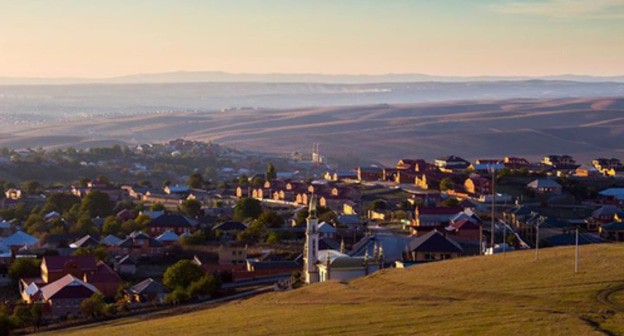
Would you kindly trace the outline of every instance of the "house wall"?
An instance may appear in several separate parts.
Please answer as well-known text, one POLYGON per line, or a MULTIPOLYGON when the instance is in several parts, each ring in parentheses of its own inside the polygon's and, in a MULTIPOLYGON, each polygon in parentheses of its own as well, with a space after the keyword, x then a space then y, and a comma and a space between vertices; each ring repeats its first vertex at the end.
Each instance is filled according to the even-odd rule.
POLYGON ((422 252, 418 251, 416 252, 412 252, 412 257, 414 261, 426 261, 443 260, 456 258, 460 256, 460 254, 456 252, 451 253, 429 252, 422 252))
POLYGON ((60 299, 48 300, 46 303, 50 305, 50 309, 51 313, 54 317, 59 317, 64 316, 68 314, 74 315, 76 316, 81 315, 80 305, 82 301, 87 298, 79 298, 77 299, 60 299))

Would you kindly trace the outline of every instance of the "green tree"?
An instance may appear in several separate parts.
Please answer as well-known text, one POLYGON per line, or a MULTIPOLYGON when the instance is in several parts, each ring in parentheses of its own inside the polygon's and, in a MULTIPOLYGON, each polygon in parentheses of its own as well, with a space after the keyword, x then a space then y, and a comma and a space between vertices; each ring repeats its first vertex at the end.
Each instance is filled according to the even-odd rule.
POLYGON ((165 206, 161 203, 155 203, 151 205, 150 210, 153 211, 162 211, 166 210, 165 206))
POLYGON ((265 240, 268 235, 268 231, 266 227, 262 224, 256 221, 254 221, 248 228, 238 234, 237 240, 251 244, 258 243, 265 240))
POLYGON ((118 235, 121 233, 122 227, 122 223, 120 219, 115 216, 107 216, 102 226, 102 234, 105 235, 113 234, 114 235, 118 235))
POLYGON ((236 203, 234 210, 234 219, 239 220, 244 220, 250 218, 255 219, 259 217, 262 212, 262 207, 260 201, 252 198, 243 198, 236 203))
POLYGON ((204 274, 202 268, 191 260, 181 260, 166 269, 163 276, 163 284, 171 289, 182 288, 187 288, 194 282, 200 279, 204 274))
POLYGON ((82 201, 80 209, 82 213, 88 213, 90 217, 105 217, 111 214, 113 205, 108 194, 98 191, 91 191, 86 195, 82 201))
POLYGON ((381 199, 377 199, 373 201, 372 201, 370 205, 370 209, 374 211, 379 211, 388 210, 388 205, 387 201, 381 199))
POLYGON ((211 296, 219 289, 221 284, 219 278, 213 275, 204 275, 198 280, 192 283, 189 288, 189 294, 192 296, 211 296))
POLYGON ((440 181, 439 188, 441 191, 445 191, 447 190, 454 189, 455 185, 452 179, 448 177, 447 177, 445 178, 444 178, 440 181))
POLYGON ((5 312, 3 311, 4 312, 0 312, 0 336, 9 336, 11 332, 11 330, 15 328, 16 326, 13 319, 5 312))
POLYGON ((238 179, 238 185, 241 186, 248 186, 249 184, 249 180, 247 175, 240 175, 238 179))
POLYGON ((264 183, 265 182, 263 178, 259 176, 257 176, 253 178, 251 184, 255 187, 262 187, 264 183))
POLYGON ((270 180, 278 178, 277 177, 277 173, 275 168, 273 164, 272 163, 268 163, 266 172, 265 174, 266 180, 270 180))
POLYGON ((185 214, 190 217, 196 218, 200 216, 201 214, 202 203, 197 200, 193 199, 187 199, 182 202, 180 206, 180 210, 185 214))
POLYGON ((192 188, 203 188, 205 183, 203 176, 199 173, 194 173, 192 174, 191 174, 186 182, 187 185, 192 188))
POLYGON ((205 243, 206 239, 204 232, 200 229, 189 235, 181 237, 181 241, 182 245, 200 245, 204 243, 205 243))
POLYGON ((84 317, 91 318, 96 318, 104 316, 104 300, 102 294, 96 293, 89 298, 82 301, 80 305, 80 309, 84 317))
POLYGON ((38 214, 32 213, 34 214, 29 215, 27 219, 24 223, 24 228, 26 232, 32 235, 38 235, 44 234, 47 230, 45 221, 44 217, 38 214))
POLYGON ((85 213, 76 222, 70 229, 70 233, 87 234, 94 235, 98 233, 98 229, 91 218, 85 213))
POLYGON ((48 213, 52 211, 56 211, 62 214, 71 209, 75 205, 80 203, 80 198, 72 194, 66 193, 52 193, 46 198, 46 202, 43 208, 42 213, 48 213))
POLYGON ((41 261, 39 259, 27 258, 19 258, 15 259, 9 268, 9 276, 13 279, 17 281, 21 278, 28 277, 34 277, 40 275, 40 265, 41 261))
POLYGON ((165 302, 169 304, 178 304, 183 303, 189 300, 190 297, 186 289, 181 288, 177 288, 172 292, 165 298, 165 302))
POLYGON ((26 327, 31 325, 32 323, 32 315, 30 309, 25 305, 18 305, 14 308, 12 316, 12 318, 17 327, 26 327))
POLYGON ((101 246, 93 247, 81 247, 75 250, 73 254, 73 255, 78 256, 93 256, 98 260, 103 261, 107 261, 108 257, 108 251, 106 247, 107 246, 99 245, 101 246))
POLYGON ((40 194, 44 189, 43 185, 37 181, 31 180, 30 181, 26 181, 22 183, 22 188, 25 193, 29 195, 33 195, 40 194))
POLYGON ((273 211, 269 210, 265 211, 258 217, 257 222, 258 222, 267 227, 272 228, 279 228, 283 226, 284 224, 284 220, 280 215, 273 211))
POLYGON ((267 238, 266 243, 270 245, 275 245, 279 243, 280 241, 280 235, 276 232, 270 232, 267 238))
POLYGON ((449 207, 455 207, 459 206, 459 202, 457 199, 453 198, 446 198, 442 203, 444 206, 449 207))
POLYGON ((32 324, 36 330, 40 327, 42 323, 45 310, 45 307, 43 303, 39 302, 35 302, 32 306, 31 308, 31 312, 32 324))

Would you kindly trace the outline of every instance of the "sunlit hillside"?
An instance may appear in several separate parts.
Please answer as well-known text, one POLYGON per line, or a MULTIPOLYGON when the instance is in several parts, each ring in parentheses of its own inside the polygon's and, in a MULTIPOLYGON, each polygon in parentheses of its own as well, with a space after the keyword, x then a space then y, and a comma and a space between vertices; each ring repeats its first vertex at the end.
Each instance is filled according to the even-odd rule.
MULTIPOLYGON (((336 282, 317 284, 293 291, 263 295, 245 301, 230 303, 220 307, 186 314, 151 320, 123 319, 92 327, 59 332, 64 335, 285 335, 402 335, 425 334, 432 335, 465 334, 520 335, 553 334, 564 335, 618 334, 624 332, 624 313, 614 305, 610 306, 597 300, 601 291, 624 283, 624 245, 595 245, 581 247, 580 272, 574 274, 574 247, 541 250, 539 260, 535 261, 533 251, 511 253, 489 257, 472 257, 417 266, 407 269, 390 269, 345 284, 336 282)), ((620 291, 609 297, 617 301, 624 298, 620 291)))

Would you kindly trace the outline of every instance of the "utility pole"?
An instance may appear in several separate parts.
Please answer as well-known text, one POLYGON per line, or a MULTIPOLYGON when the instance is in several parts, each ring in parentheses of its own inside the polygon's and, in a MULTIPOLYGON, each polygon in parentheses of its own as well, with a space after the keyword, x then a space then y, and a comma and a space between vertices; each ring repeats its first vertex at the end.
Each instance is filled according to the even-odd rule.
POLYGON ((575 252, 575 273, 578 273, 579 261, 579 228, 577 225, 576 230, 576 237, 575 241, 576 245, 575 252))
POLYGON ((490 165, 492 177, 492 181, 491 190, 492 191, 491 196, 492 200, 491 201, 491 242, 492 254, 494 254, 495 234, 495 172, 494 168, 490 165))
POLYGON ((480 235, 479 239, 479 243, 480 253, 478 254, 482 255, 485 254, 483 238, 483 223, 480 223, 479 228, 479 235, 480 235))
POLYGON ((542 224, 543 217, 539 216, 541 217, 537 220, 536 228, 536 232, 535 249, 535 260, 538 260, 539 244, 540 229, 540 225, 542 224))

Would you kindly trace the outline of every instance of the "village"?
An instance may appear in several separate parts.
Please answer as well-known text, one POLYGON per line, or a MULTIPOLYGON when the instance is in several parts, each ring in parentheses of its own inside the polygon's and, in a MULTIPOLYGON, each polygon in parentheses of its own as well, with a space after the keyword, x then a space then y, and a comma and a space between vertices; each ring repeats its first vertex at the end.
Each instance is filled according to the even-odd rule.
MULTIPOLYGON (((538 163, 519 157, 467 160, 453 154, 428 161, 419 158, 399 159, 394 166, 369 165, 336 170, 325 163, 316 146, 311 155, 294 155, 288 158, 238 152, 216 145, 177 140, 165 144, 93 150, 101 155, 99 160, 73 162, 78 168, 125 164, 125 174, 101 175, 108 171, 88 170, 93 176, 72 175, 76 183, 45 183, 32 180, 3 182, 4 195, 0 212, 0 281, 3 306, 1 319, 17 331, 150 312, 178 305, 198 303, 245 293, 252 295, 268 290, 285 291, 316 282, 348 280, 369 275, 381 269, 416 267, 420 264, 468 256, 486 255, 566 245, 624 242, 624 165, 616 158, 598 158, 586 163, 578 163, 569 155, 545 155, 538 163), (152 176, 149 165, 160 160, 171 162, 185 158, 193 164, 205 164, 198 158, 211 156, 211 166, 181 167, 152 176)), ((54 165, 42 150, 6 154, 5 165, 23 164, 54 165)), ((54 158, 76 154, 56 153, 54 158)))

